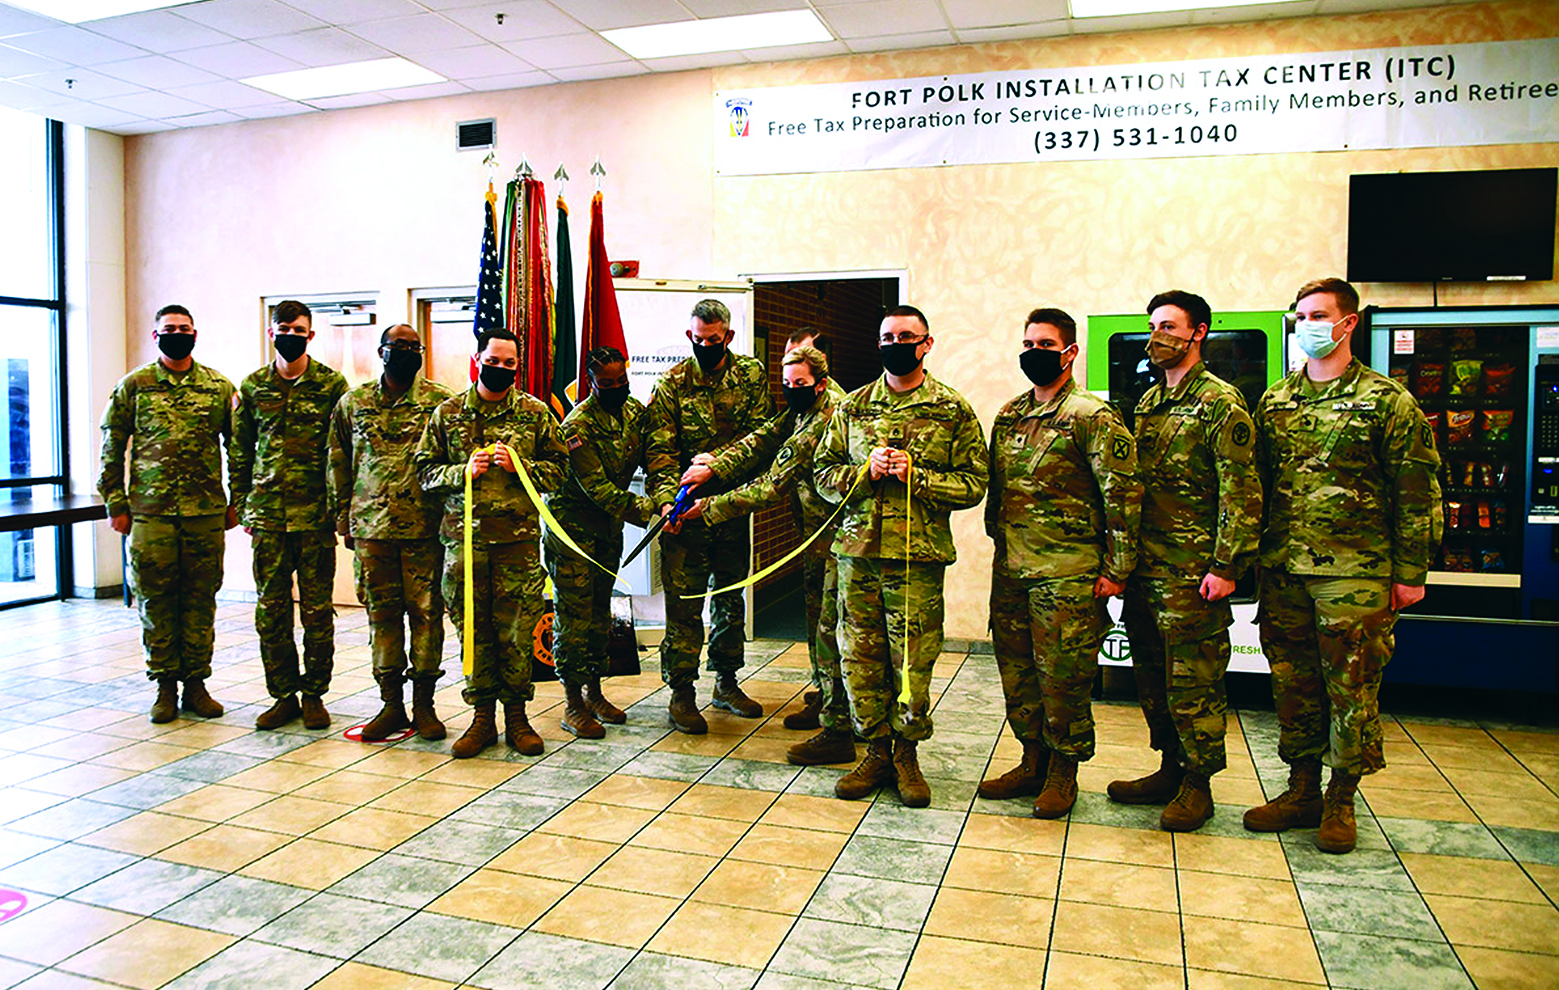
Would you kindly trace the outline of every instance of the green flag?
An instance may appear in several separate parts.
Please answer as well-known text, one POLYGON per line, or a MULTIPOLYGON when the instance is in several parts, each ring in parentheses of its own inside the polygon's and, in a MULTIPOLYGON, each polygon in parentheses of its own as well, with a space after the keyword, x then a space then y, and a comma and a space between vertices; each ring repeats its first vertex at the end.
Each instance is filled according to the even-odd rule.
POLYGON ((558 196, 557 253, 554 322, 553 376, 551 391, 551 405, 560 418, 567 415, 573 408, 572 387, 574 383, 578 364, 571 250, 567 207, 561 195, 558 196))

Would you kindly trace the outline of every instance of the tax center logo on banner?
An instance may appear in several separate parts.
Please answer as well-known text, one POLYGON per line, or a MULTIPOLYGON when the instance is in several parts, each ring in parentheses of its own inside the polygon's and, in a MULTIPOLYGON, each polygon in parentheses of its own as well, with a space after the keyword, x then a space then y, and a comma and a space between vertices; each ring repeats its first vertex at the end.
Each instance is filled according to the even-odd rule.
POLYGON ((729 115, 729 129, 731 137, 746 137, 750 134, 751 112, 752 100, 744 98, 734 98, 724 102, 729 115))

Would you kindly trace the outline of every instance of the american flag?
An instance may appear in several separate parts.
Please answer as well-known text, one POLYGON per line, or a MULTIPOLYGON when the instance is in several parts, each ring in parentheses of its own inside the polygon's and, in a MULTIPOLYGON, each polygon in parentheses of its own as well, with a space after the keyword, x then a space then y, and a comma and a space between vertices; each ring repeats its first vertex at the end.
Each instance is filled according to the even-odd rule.
POLYGON ((501 276, 502 270, 497 251, 493 202, 490 198, 484 205, 485 216, 480 271, 477 286, 476 305, 473 332, 479 337, 482 332, 489 329, 502 328, 505 324, 502 303, 501 276))

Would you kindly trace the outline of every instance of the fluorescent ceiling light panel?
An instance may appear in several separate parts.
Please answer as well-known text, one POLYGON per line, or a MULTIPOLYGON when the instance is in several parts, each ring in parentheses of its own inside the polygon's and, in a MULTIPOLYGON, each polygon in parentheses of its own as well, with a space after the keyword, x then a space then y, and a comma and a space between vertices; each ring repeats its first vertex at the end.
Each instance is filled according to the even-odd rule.
POLYGON ((444 77, 402 58, 388 58, 262 75, 238 80, 243 83, 294 100, 307 100, 445 82, 444 77))
POLYGON ((73 24, 129 14, 185 5, 193 0, 5 0, 6 5, 31 11, 47 17, 73 24))
POLYGON ((795 10, 692 20, 600 31, 601 36, 635 58, 645 59, 794 45, 834 40, 829 31, 811 9, 795 10))
POLYGON ((1071 15, 1076 18, 1102 17, 1149 13, 1242 7, 1260 4, 1270 4, 1274 0, 1210 0, 1206 3, 1195 0, 1070 0, 1071 15))

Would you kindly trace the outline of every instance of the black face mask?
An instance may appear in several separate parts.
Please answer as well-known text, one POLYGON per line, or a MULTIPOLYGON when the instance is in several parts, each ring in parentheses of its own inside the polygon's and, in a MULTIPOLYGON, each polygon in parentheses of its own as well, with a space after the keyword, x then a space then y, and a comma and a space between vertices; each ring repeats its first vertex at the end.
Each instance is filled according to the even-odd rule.
POLYGON ((1024 349, 1020 355, 1020 366, 1026 377, 1036 386, 1045 387, 1051 384, 1061 375, 1063 368, 1061 361, 1062 350, 1036 348, 1024 349))
POLYGON ((693 342, 693 353, 695 358, 703 371, 707 373, 713 370, 724 360, 726 353, 725 344, 703 345, 693 342))
POLYGON ((625 384, 620 386, 608 388, 595 388, 594 393, 599 404, 608 411, 615 413, 621 411, 630 395, 630 386, 625 384))
POLYGON ((413 381, 417 373, 423 366, 422 354, 418 351, 390 348, 384 348, 381 352, 383 356, 385 373, 388 378, 398 383, 405 384, 413 381))
POLYGON ((792 386, 782 386, 788 408, 792 413, 800 414, 805 412, 812 407, 817 397, 816 385, 792 386))
POLYGON ((880 345, 879 349, 882 362, 886 370, 897 377, 903 377, 914 373, 921 363, 921 358, 915 353, 919 345, 923 340, 912 342, 898 342, 880 345))
POLYGON ((162 354, 174 361, 181 361, 190 355, 195 344, 195 333, 159 333, 157 340, 158 346, 162 354))
POLYGON ((481 364, 479 374, 479 382, 491 393, 503 393, 513 386, 518 370, 485 364, 481 364))
POLYGON ((307 335, 277 333, 274 338, 273 343, 278 354, 288 363, 298 360, 305 352, 308 342, 307 335))

